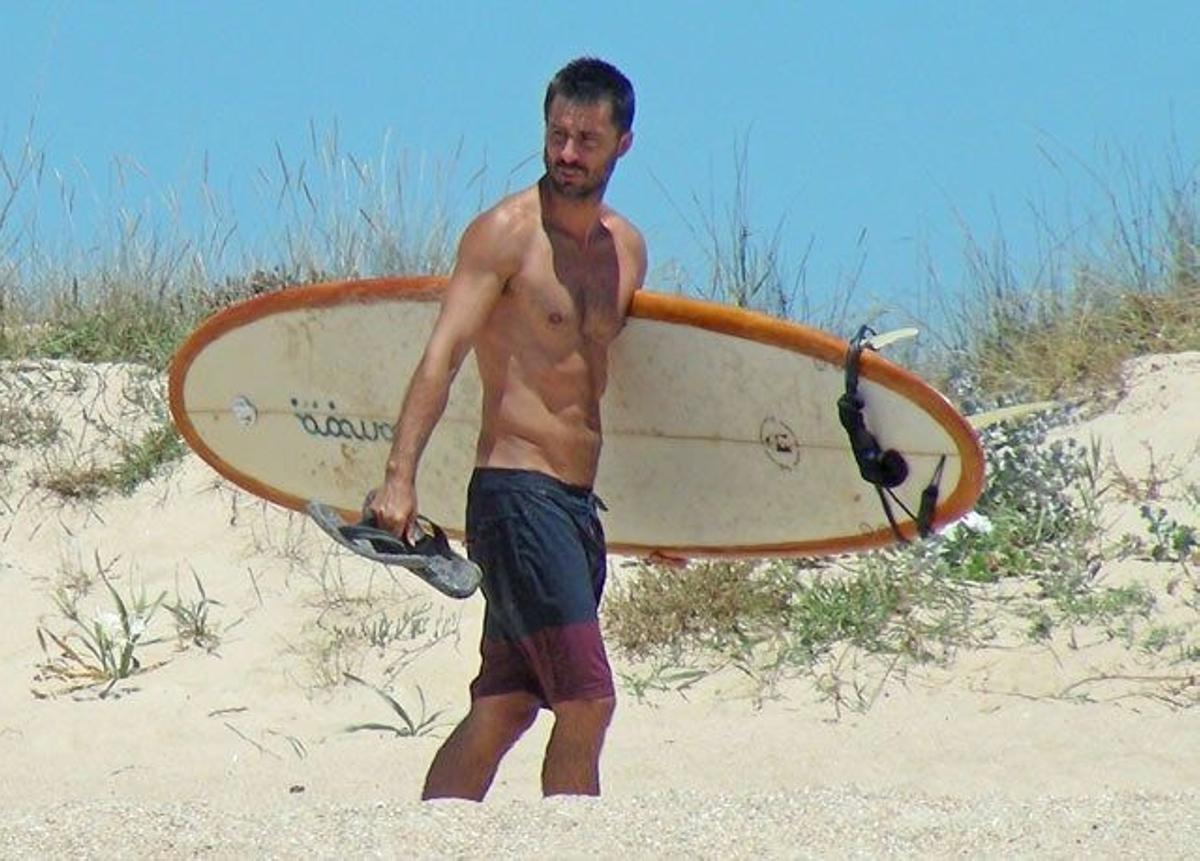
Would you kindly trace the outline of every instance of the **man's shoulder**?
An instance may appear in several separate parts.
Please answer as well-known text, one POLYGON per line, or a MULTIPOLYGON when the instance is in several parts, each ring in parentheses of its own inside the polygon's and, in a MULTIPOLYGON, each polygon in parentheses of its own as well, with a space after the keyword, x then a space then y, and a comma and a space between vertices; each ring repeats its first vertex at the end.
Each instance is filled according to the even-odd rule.
POLYGON ((519 269, 540 221, 535 206, 524 192, 518 192, 504 198, 475 217, 464 232, 459 249, 459 262, 472 261, 477 268, 495 271, 507 277, 519 269))
POLYGON ((606 206, 603 215, 603 222, 616 243, 642 259, 646 254, 646 245, 643 235, 633 222, 611 207, 606 206))
POLYGON ((529 188, 505 196, 475 218, 473 224, 504 233, 529 230, 540 224, 540 202, 535 188, 529 188))

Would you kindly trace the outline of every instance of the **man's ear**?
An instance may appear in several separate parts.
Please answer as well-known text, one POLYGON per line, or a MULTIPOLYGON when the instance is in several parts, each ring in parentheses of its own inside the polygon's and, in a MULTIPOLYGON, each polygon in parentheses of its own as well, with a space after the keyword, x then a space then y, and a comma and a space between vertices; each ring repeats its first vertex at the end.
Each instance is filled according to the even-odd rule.
POLYGON ((617 158, 624 156, 632 146, 634 137, 634 132, 631 130, 624 133, 619 140, 617 152, 617 158))

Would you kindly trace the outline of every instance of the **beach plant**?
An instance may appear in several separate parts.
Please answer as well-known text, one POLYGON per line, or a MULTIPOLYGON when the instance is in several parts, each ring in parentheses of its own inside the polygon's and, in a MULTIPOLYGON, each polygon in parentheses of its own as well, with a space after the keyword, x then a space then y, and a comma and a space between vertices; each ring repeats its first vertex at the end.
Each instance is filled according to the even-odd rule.
POLYGON ((605 603, 606 624, 618 647, 635 657, 648 657, 665 645, 681 641, 700 642, 722 642, 743 627, 760 625, 765 619, 782 619, 786 613, 789 597, 787 585, 779 580, 774 570, 759 572, 751 561, 698 561, 683 568, 638 562, 634 564, 633 576, 612 589, 605 603))
POLYGON ((42 447, 50 445, 60 437, 62 430, 61 419, 51 411, 29 406, 14 406, 5 404, 0 406, 0 446, 17 447, 42 447))
POLYGON ((1099 512, 1099 448, 1094 445, 1085 448, 1071 439, 1046 441, 1058 417, 1045 413, 985 428, 980 436, 988 466, 988 482, 972 514, 945 531, 933 541, 912 546, 910 556, 933 566, 938 576, 972 582, 995 582, 1007 577, 1041 578, 1085 570, 1092 553, 1092 543, 1100 533, 1099 512))
POLYGON ((1181 523, 1169 515, 1167 509, 1161 506, 1152 506, 1144 503, 1139 509, 1141 517, 1146 524, 1151 539, 1146 549, 1149 558, 1155 561, 1181 562, 1192 558, 1200 546, 1200 534, 1195 526, 1181 523))
POLYGON ((1110 464, 1112 477, 1111 483, 1125 499, 1142 504, 1163 499, 1167 494, 1167 488, 1181 476, 1183 470, 1169 463, 1161 464, 1155 455, 1152 445, 1144 444, 1147 455, 1147 463, 1144 476, 1129 475, 1114 459, 1110 464))
MULTIPOLYGON (((1187 486, 1182 494, 1185 501, 1196 514, 1200 516, 1200 484, 1191 483, 1187 486)), ((1200 456, 1200 449, 1196 452, 1200 456)))
POLYGON ((302 642, 290 646, 288 650, 301 660, 305 670, 305 675, 302 683, 307 689, 331 689, 345 682, 345 674, 362 668, 362 647, 343 638, 319 631, 315 634, 310 631, 302 642))
POLYGON ((770 229, 761 229, 751 215, 749 140, 749 135, 733 143, 733 178, 731 187, 724 190, 729 203, 719 208, 714 199, 715 192, 691 194, 685 206, 662 183, 658 183, 666 201, 687 230, 703 260, 703 271, 693 273, 677 261, 669 261, 654 273, 655 288, 693 293, 709 300, 766 313, 785 319, 799 319, 834 332, 849 329, 850 311, 866 257, 860 241, 855 260, 840 278, 836 295, 826 302, 816 303, 807 286, 807 265, 816 238, 811 236, 792 259, 784 245, 786 221, 781 216, 770 229))
POLYGON ((108 469, 91 464, 82 463, 64 464, 51 465, 36 472, 31 477, 32 486, 46 489, 66 500, 75 501, 92 501, 105 494, 112 486, 112 475, 108 469))
POLYGON ((10 351, 52 359, 72 359, 85 362, 136 362, 164 370, 174 350, 200 319, 200 309, 180 295, 157 296, 139 287, 140 282, 123 280, 100 284, 93 295, 82 295, 77 280, 68 291, 59 293, 38 316, 38 326, 25 329, 24 339, 10 343, 10 351))
POLYGON ((617 675, 622 687, 634 696, 639 703, 655 705, 649 695, 656 694, 675 693, 686 701, 688 692, 700 682, 721 668, 698 665, 695 656, 685 657, 681 644, 675 643, 661 654, 636 666, 617 670, 617 675))
POLYGON ((57 576, 53 585, 52 599, 64 616, 70 617, 78 614, 78 603, 90 593, 100 576, 110 576, 121 557, 114 557, 106 562, 101 557, 98 548, 93 553, 94 573, 82 564, 82 560, 75 564, 64 561, 59 567, 57 576))
MULTIPOLYGON (((307 747, 302 740, 293 735, 269 728, 260 731, 260 738, 264 736, 281 739, 286 742, 288 747, 297 759, 303 759, 307 757, 308 753, 307 747)), ((230 721, 226 720, 223 725, 241 739, 253 747, 261 754, 279 760, 283 758, 266 744, 253 738, 230 721)), ((208 715, 212 717, 229 713, 229 710, 219 710, 208 715)))
POLYGON ((166 467, 181 460, 188 450, 172 424, 164 421, 149 430, 134 442, 121 442, 116 462, 105 465, 74 461, 49 465, 35 473, 32 478, 34 486, 46 489, 65 499, 75 501, 93 501, 110 493, 131 494, 145 482, 155 477, 166 467))
MULTIPOLYGON (((347 589, 338 559, 329 555, 323 557, 319 567, 314 570, 312 566, 313 551, 307 537, 307 518, 295 512, 285 511, 282 525, 275 520, 277 510, 264 501, 254 500, 252 506, 259 516, 259 522, 250 524, 251 540, 254 553, 274 558, 286 563, 288 573, 298 570, 305 576, 312 579, 320 586, 326 607, 347 602, 347 589)), ((244 495, 234 489, 231 498, 232 517, 239 517, 239 504, 244 495)))
POLYGON ((1154 594, 1143 584, 1096 588, 1081 578, 1065 576, 1054 578, 1044 578, 1041 583, 1045 595, 1061 613, 1064 620, 1070 622, 1110 625, 1115 620, 1121 620, 1123 631, 1129 631, 1129 623, 1132 616, 1147 617, 1157 601, 1154 594))
POLYGON ((177 639, 182 647, 193 645, 213 654, 220 644, 223 634, 240 622, 241 618, 229 626, 221 627, 212 616, 213 608, 222 607, 221 602, 209 597, 197 572, 193 570, 192 574, 198 597, 187 601, 177 590, 174 602, 164 603, 164 607, 174 619, 177 639))
POLYGON ((1144 634, 1141 639, 1140 646, 1143 650, 1154 653, 1160 653, 1173 646, 1179 648, 1181 655, 1187 655, 1186 642, 1194 626, 1176 624, 1172 625, 1162 624, 1151 626, 1144 634))
POLYGON ((879 554, 821 565, 804 560, 775 560, 756 565, 749 562, 696 562, 684 569, 645 565, 605 602, 606 626, 614 646, 639 661, 641 668, 622 679, 637 696, 693 685, 698 679, 728 667, 749 678, 756 703, 772 695, 781 680, 809 670, 840 644, 873 653, 899 655, 920 661, 938 658, 949 651, 945 644, 970 638, 969 607, 962 585, 926 573, 898 572, 893 561, 879 554), (707 596, 724 593, 727 605, 711 616, 707 596))
POLYGON ((439 720, 445 712, 443 708, 430 713, 423 691, 418 685, 415 689, 418 699, 418 709, 411 713, 398 700, 385 690, 350 673, 345 673, 344 677, 348 681, 362 685, 375 692, 389 707, 395 716, 399 718, 399 724, 372 722, 352 725, 346 728, 345 732, 376 731, 389 732, 400 738, 424 736, 432 733, 447 722, 439 720))
POLYGON ((370 618, 358 620, 357 629, 350 634, 359 636, 370 646, 382 653, 398 650, 407 658, 425 651, 447 638, 457 636, 461 618, 459 614, 451 614, 441 610, 434 614, 432 602, 426 602, 414 605, 407 605, 401 608, 396 616, 390 616, 384 609, 370 618))
POLYGON ((449 611, 428 601, 414 601, 405 580, 394 583, 391 591, 373 584, 373 576, 385 566, 362 565, 371 576, 345 577, 342 563, 355 564, 334 554, 322 562, 322 570, 334 568, 337 575, 326 572, 321 579, 322 592, 314 599, 319 612, 315 620, 306 626, 306 637, 291 649, 302 661, 315 688, 330 688, 344 682, 347 673, 360 674, 368 661, 389 683, 406 668, 440 643, 458 640, 462 613, 449 611))
MULTIPOLYGON (((326 608, 316 625, 325 635, 325 649, 331 658, 336 656, 339 662, 350 662, 352 656, 371 648, 384 663, 381 672, 389 681, 421 656, 442 642, 458 638, 461 621, 461 613, 451 613, 439 608, 435 614, 432 602, 404 603, 393 615, 383 608, 363 617, 359 605, 326 608)), ((332 673, 326 673, 332 682, 342 680, 332 678, 332 673)), ((368 601, 361 606, 370 606, 368 601)))
POLYGON ((112 610, 99 609, 89 618, 83 617, 77 602, 55 596, 59 611, 73 626, 73 630, 62 637, 43 625, 36 630, 43 652, 50 655, 47 639, 60 650, 46 668, 49 673, 64 679, 83 679, 92 683, 105 683, 99 696, 106 697, 118 681, 129 677, 143 668, 137 653, 138 649, 159 641, 147 637, 151 620, 165 597, 165 591, 153 600, 147 599, 144 590, 126 599, 122 597, 105 572, 101 570, 97 574, 105 586, 112 603, 112 610))
POLYGON ((145 433, 135 442, 121 444, 120 456, 116 464, 109 468, 109 487, 127 496, 142 484, 158 475, 163 468, 181 460, 187 452, 187 448, 171 421, 163 420, 145 433))

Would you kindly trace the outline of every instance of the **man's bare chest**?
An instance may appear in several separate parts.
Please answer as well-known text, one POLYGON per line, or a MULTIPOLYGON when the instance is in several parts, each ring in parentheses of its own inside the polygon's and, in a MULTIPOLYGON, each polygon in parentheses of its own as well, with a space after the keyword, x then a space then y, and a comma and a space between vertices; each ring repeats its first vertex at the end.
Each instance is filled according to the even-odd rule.
POLYGON ((510 312, 519 319, 512 322, 552 339, 606 344, 614 338, 621 325, 618 299, 620 286, 614 281, 604 281, 589 276, 564 281, 555 278, 526 282, 513 292, 510 312))
POLYGON ((621 273, 617 256, 610 246, 587 255, 552 247, 540 266, 534 266, 516 286, 513 297, 526 323, 551 334, 582 339, 589 342, 607 343, 615 337, 621 326, 621 273))

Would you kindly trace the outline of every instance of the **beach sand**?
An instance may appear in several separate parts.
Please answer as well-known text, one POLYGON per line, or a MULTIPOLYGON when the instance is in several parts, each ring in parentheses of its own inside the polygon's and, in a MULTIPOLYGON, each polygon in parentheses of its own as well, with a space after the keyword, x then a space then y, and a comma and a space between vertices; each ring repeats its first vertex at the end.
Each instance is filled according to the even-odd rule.
MULTIPOLYGON (((902 664, 839 649, 811 673, 762 682, 731 668, 708 673, 684 691, 649 690, 645 668, 614 654, 620 701, 604 754, 602 799, 540 799, 537 780, 550 720, 545 715, 509 755, 485 804, 417 801, 428 760, 467 705, 466 685, 474 674, 482 600, 445 600, 416 580, 337 551, 303 518, 237 491, 191 454, 170 472, 125 495, 69 504, 43 486, 64 467, 108 459, 147 428, 163 382, 127 367, 29 361, 0 366, 0 397, 30 414, 57 414, 63 426, 53 441, 34 428, 0 440, 0 857, 620 856, 631 857, 832 857, 898 855, 1193 857, 1200 852, 1200 667, 1195 651, 1144 647, 1144 634, 1090 625, 1060 626, 1047 641, 1001 626, 985 644, 928 664, 902 664), (101 697, 49 637, 73 630, 54 600, 76 596, 82 621, 114 608, 97 570, 127 599, 140 593, 196 607, 202 582, 215 640, 181 645, 170 613, 159 607, 137 652, 142 670, 101 697), (344 679, 347 672, 389 691, 420 731, 416 736, 348 727, 376 722, 403 730, 404 720, 375 689, 344 679)), ((1123 534, 1146 534, 1138 494, 1185 524, 1197 517, 1184 495, 1200 485, 1200 353, 1144 357, 1128 364, 1123 388, 1106 408, 1057 432, 1100 447, 1108 478, 1102 517, 1114 548, 1123 534)), ((1155 596, 1154 622, 1167 634, 1197 645, 1200 565, 1124 557, 1114 551, 1097 562, 1095 578, 1107 585, 1141 584, 1155 596)), ((614 577, 629 576, 621 560, 613 559, 614 577)))

